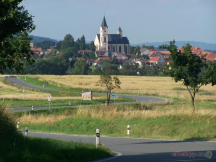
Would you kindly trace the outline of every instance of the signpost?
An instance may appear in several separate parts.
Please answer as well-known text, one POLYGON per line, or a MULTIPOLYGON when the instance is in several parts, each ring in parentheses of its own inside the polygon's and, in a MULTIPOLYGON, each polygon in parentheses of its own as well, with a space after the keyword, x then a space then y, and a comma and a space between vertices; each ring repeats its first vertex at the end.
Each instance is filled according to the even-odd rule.
POLYGON ((111 94, 111 97, 114 97, 114 104, 115 102, 115 97, 119 97, 118 96, 117 94, 111 94))
POLYGON ((93 95, 92 91, 88 92, 82 92, 82 100, 93 100, 93 95))
POLYGON ((50 93, 48 96, 49 105, 49 109, 50 109, 50 105, 51 99, 52 97, 50 93))

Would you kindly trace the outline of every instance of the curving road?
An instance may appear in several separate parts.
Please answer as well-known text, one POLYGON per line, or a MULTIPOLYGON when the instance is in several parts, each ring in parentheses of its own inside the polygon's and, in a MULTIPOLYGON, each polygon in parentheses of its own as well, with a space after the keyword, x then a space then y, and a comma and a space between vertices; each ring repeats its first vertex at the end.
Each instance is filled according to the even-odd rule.
MULTIPOLYGON (((104 137, 101 133, 102 136, 100 140, 102 144, 103 144, 107 147, 114 152, 118 152, 116 156, 106 159, 98 160, 98 162, 102 161, 115 162, 132 162, 130 161, 139 162, 158 162, 156 161, 165 162, 170 162, 174 161, 183 162, 187 161, 188 162, 197 161, 201 162, 206 161, 216 162, 216 142, 200 141, 186 141, 164 140, 151 139, 131 138, 104 137), (206 156, 206 151, 211 151, 212 156, 209 160, 206 156)), ((67 135, 61 134, 43 133, 29 132, 29 136, 44 138, 50 138, 67 141, 73 141, 89 143, 95 143, 95 136, 89 136, 67 135)), ((163 102, 167 100, 163 98, 142 96, 128 95, 118 95, 124 97, 129 97, 134 98, 138 102, 150 102, 148 101, 157 102, 163 102)), ((51 90, 30 85, 22 81, 17 78, 8 78, 8 77, 4 78, 11 82, 17 85, 27 87, 29 88, 42 90, 51 91, 51 90)), ((29 110, 29 108, 16 108, 16 111, 20 111, 29 110)), ((37 107, 36 109, 43 109, 48 107, 37 107)), ((133 131, 133 128, 130 129, 133 131)), ((126 129, 125 132, 126 135, 126 129)))
MULTIPOLYGON (((102 136, 100 139, 101 143, 103 144, 111 150, 118 153, 118 155, 107 159, 97 160, 98 162, 102 161, 113 162, 170 162, 174 161, 183 162, 190 162, 194 161, 203 162, 207 161, 216 162, 216 142, 196 141, 187 141, 165 140, 150 139, 132 138, 105 137, 102 136), (205 153, 210 150, 214 155, 209 159, 205 157, 205 153), (174 156, 176 152, 185 153, 189 155, 182 156, 178 155, 174 156)), ((69 135, 61 134, 43 133, 29 132, 29 136, 44 138, 50 138, 67 141, 71 141, 95 144, 95 138, 97 137, 91 136, 69 135)), ((130 131, 133 131, 132 127, 130 131)), ((126 129, 125 132, 126 135, 126 129)))
MULTIPOLYGON (((132 98, 137 102, 163 102, 167 101, 167 99, 158 97, 146 96, 129 95, 127 94, 120 94, 117 96, 123 97, 132 98)), ((32 89, 47 91, 55 91, 55 90, 39 87, 32 85, 29 84, 21 80, 16 77, 5 77, 5 79, 14 84, 20 86, 32 89)), ((96 95, 102 95, 99 93, 93 93, 96 95)))

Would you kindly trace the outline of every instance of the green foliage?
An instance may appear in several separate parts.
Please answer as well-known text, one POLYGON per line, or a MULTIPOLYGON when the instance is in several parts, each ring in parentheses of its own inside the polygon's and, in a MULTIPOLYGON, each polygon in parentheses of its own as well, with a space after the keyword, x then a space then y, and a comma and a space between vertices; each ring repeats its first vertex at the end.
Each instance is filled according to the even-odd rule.
POLYGON ((45 59, 40 59, 36 60, 36 62, 32 65, 31 66, 27 64, 25 66, 25 73, 30 74, 49 74, 64 75, 68 67, 68 64, 65 59, 60 56, 61 55, 55 55, 57 56, 52 56, 48 57, 45 59))
POLYGON ((61 43, 61 51, 63 51, 63 53, 66 49, 74 46, 74 39, 72 35, 71 34, 67 34, 64 38, 64 39, 61 43))
POLYGON ((196 94, 201 87, 210 83, 215 86, 216 80, 216 69, 215 71, 216 66, 216 62, 212 62, 210 63, 206 62, 204 58, 200 56, 191 53, 191 47, 188 43, 187 45, 183 47, 183 53, 177 49, 177 46, 175 45, 175 41, 171 41, 169 45, 165 45, 160 47, 161 48, 169 50, 171 54, 169 59, 172 61, 170 65, 170 70, 168 71, 171 76, 172 77, 173 77, 176 82, 181 81, 183 81, 184 86, 185 85, 191 96, 192 104, 193 108, 193 112, 195 112, 195 106, 194 102, 196 94))
POLYGON ((94 51, 95 51, 95 48, 94 41, 90 41, 92 42, 88 45, 88 49, 94 51))
POLYGON ((40 42, 36 42, 34 43, 34 47, 37 47, 35 48, 40 47, 44 50, 49 49, 56 44, 54 41, 48 41, 47 40, 40 42))
POLYGON ((73 68, 69 71, 68 70, 68 74, 79 75, 84 75, 88 74, 89 69, 89 65, 82 59, 78 60, 74 63, 74 64, 73 68))
POLYGON ((156 48, 152 45, 146 46, 147 45, 142 45, 142 48, 150 49, 154 49, 156 48))
POLYGON ((123 75, 137 75, 138 67, 138 65, 137 64, 133 64, 131 65, 127 63, 123 63, 121 71, 122 76, 123 75))
POLYGON ((118 75, 119 74, 118 65, 116 64, 111 64, 113 63, 107 60, 103 60, 102 63, 103 66, 102 67, 103 74, 104 73, 111 75, 111 74, 114 75, 118 75))
POLYGON ((31 43, 41 42, 48 41, 49 42, 53 42, 57 43, 58 41, 54 39, 49 39, 51 38, 37 36, 31 35, 28 36, 31 38, 31 43))
POLYGON ((1 5, 0 14, 0 48, 1 53, 0 58, 0 73, 3 73, 3 70, 7 68, 14 69, 18 73, 22 72, 24 62, 32 63, 33 61, 31 57, 32 55, 29 46, 31 38, 28 38, 28 33, 35 29, 33 22, 31 14, 30 16, 27 10, 25 10, 23 6, 17 6, 23 1, 21 0, 17 0, 15 1, 0 1, 0 7, 1 5))
POLYGON ((112 92, 112 90, 116 88, 119 89, 120 89, 120 85, 121 83, 118 77, 116 76, 113 77, 105 73, 104 73, 100 75, 100 80, 98 82, 101 86, 105 86, 107 94, 107 103, 109 106, 110 100, 110 96, 112 92))

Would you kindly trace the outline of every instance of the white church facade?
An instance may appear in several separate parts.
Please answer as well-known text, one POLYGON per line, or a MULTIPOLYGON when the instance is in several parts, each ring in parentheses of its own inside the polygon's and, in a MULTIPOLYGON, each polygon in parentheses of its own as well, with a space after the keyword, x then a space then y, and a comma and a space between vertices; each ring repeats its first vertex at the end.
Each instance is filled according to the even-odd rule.
POLYGON ((109 52, 122 53, 129 54, 130 52, 130 45, 129 41, 127 37, 123 37, 123 32, 119 26, 119 29, 117 30, 117 34, 108 34, 108 27, 106 21, 105 16, 104 16, 100 29, 100 34, 96 34, 95 40, 94 43, 96 47, 96 51, 106 52, 111 51, 109 52))

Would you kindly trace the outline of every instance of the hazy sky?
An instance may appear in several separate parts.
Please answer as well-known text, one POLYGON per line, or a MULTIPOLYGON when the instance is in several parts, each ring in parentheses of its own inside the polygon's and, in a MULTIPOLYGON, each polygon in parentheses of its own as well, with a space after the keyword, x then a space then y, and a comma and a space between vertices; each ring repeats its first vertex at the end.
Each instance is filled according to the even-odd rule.
POLYGON ((131 44, 134 44, 146 42, 153 42, 170 41, 174 39, 177 41, 197 41, 209 43, 216 43, 216 0, 24 0, 23 4, 31 15, 35 16, 34 20, 36 27, 35 31, 33 31, 31 35, 47 37, 55 39, 62 40, 66 34, 71 34, 75 40, 83 35, 85 35, 87 41, 91 41, 95 39, 95 34, 99 33, 99 29, 104 15, 105 15, 109 31, 109 34, 115 34, 120 25, 123 32, 123 36, 127 36, 131 44))

